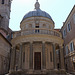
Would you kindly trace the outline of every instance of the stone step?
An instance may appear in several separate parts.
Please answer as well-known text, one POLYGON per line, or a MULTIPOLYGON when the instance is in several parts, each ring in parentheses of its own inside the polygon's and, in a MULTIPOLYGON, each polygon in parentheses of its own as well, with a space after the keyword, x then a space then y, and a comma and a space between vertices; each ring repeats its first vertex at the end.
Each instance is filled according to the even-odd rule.
POLYGON ((55 70, 57 71, 53 70, 48 71, 44 72, 46 71, 41 72, 43 71, 36 71, 29 73, 31 72, 21 71, 17 71, 13 72, 10 74, 8 75, 70 75, 65 72, 67 71, 63 71, 59 70, 61 71, 55 70))
POLYGON ((53 73, 43 74, 26 74, 16 73, 18 74, 14 73, 16 74, 8 74, 11 75, 71 75, 69 74, 57 74, 53 73))

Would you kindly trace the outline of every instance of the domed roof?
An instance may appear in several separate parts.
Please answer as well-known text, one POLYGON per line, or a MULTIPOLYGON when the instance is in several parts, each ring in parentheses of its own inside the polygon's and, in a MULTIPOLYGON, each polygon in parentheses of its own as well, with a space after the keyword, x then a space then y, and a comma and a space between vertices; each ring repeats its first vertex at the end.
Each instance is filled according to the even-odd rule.
POLYGON ((40 8, 40 5, 38 1, 39 0, 37 0, 35 4, 35 9, 34 10, 27 13, 23 18, 23 20, 30 17, 45 17, 51 19, 53 21, 50 15, 44 11, 43 12, 40 8))

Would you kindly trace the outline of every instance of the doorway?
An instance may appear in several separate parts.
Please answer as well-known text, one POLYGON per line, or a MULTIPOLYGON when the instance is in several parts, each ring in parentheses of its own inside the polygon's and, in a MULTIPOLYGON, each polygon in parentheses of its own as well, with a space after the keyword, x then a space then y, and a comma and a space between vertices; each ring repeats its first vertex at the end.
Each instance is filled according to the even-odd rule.
POLYGON ((41 52, 35 52, 34 55, 34 70, 41 70, 41 52))

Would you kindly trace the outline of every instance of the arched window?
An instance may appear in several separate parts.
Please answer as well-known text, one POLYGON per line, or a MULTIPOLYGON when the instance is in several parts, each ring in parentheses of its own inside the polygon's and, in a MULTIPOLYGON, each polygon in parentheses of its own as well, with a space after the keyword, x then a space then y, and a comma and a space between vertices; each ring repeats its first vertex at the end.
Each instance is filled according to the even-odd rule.
POLYGON ((2 4, 4 4, 4 0, 2 0, 2 4))

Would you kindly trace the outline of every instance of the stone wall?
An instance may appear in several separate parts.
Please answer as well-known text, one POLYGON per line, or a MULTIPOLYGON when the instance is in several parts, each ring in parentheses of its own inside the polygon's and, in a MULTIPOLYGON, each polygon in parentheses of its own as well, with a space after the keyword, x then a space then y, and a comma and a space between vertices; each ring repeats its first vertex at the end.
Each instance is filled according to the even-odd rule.
POLYGON ((9 61, 10 49, 10 45, 0 34, 0 74, 8 73, 9 69, 9 61))

